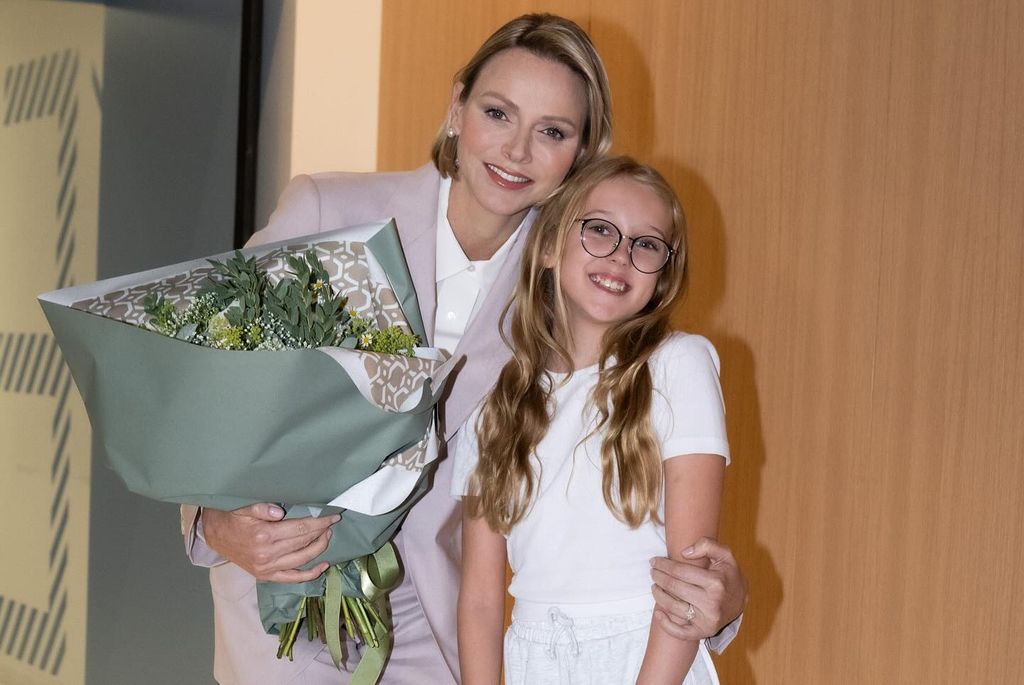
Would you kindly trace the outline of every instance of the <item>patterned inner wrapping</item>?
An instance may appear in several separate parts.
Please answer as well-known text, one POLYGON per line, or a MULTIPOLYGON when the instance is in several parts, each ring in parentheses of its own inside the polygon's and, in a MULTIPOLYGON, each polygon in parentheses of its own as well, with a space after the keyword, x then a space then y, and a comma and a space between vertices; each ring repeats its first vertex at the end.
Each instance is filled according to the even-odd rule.
MULTIPOLYGON (((356 242, 326 241, 314 245, 296 244, 275 249, 257 259, 257 264, 266 271, 272 285, 288 275, 286 257, 313 248, 330 276, 332 286, 348 298, 346 306, 362 317, 371 317, 381 329, 397 325, 408 331, 409 327, 394 293, 387 284, 371 280, 364 244, 356 242)), ((188 307, 213 270, 212 266, 202 265, 189 272, 111 292, 101 296, 73 303, 73 308, 130 324, 144 326, 149 321, 142 302, 149 292, 159 292, 180 311, 188 307)), ((372 401, 384 410, 397 411, 406 399, 420 392, 424 383, 437 369, 442 362, 420 358, 358 352, 369 384, 372 401)), ((385 464, 415 471, 423 469, 427 453, 425 436, 423 441, 390 458, 385 464)))
POLYGON ((411 447, 390 457, 384 462, 383 466, 402 468, 409 471, 418 472, 422 471, 428 462, 429 453, 427 448, 427 444, 431 436, 426 434, 423 439, 411 447))
MULTIPOLYGON (((315 245, 297 244, 275 249, 257 259, 257 264, 266 271, 273 285, 288 274, 286 256, 300 254, 312 246, 330 276, 332 286, 348 298, 347 308, 355 310, 362 317, 373 317, 378 328, 383 329, 395 324, 408 331, 408 327, 394 293, 386 283, 378 283, 370 280, 364 243, 327 241, 315 245)), ((148 319, 142 304, 146 295, 154 291, 159 292, 180 311, 185 309, 195 298, 197 292, 213 271, 213 267, 204 265, 189 272, 111 292, 101 296, 73 303, 72 307, 108 318, 136 325, 144 325, 148 319)))

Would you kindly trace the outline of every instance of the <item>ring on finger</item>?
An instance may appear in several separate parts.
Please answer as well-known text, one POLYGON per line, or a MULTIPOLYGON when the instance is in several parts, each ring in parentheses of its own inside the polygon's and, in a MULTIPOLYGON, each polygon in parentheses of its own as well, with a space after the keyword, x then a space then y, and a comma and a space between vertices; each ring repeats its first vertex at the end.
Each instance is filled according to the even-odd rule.
POLYGON ((687 624, 691 624, 696 615, 696 610, 692 603, 687 602, 687 608, 685 612, 683 617, 687 624))

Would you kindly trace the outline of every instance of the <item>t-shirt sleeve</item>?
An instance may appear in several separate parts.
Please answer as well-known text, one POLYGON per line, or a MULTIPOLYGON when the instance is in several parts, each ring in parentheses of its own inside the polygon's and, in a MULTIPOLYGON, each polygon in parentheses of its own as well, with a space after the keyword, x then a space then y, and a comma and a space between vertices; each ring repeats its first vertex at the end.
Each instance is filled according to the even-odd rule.
POLYGON ((697 335, 673 334, 652 358, 652 378, 655 390, 652 406, 652 419, 654 428, 661 441, 663 459, 689 454, 719 454, 729 463, 730 457, 725 421, 725 410, 719 378, 719 358, 714 347, 706 338, 697 335))
POLYGON ((478 407, 469 417, 453 438, 454 450, 450 453, 453 461, 453 472, 450 493, 455 499, 460 499, 467 494, 469 481, 478 461, 478 443, 475 428, 480 411, 478 407))

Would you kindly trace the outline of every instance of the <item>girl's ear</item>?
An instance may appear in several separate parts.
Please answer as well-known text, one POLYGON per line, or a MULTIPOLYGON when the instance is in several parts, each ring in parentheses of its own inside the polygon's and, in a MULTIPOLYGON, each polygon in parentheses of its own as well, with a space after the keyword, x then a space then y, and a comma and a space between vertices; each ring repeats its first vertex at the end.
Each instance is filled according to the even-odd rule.
POLYGON ((452 95, 449 110, 448 123, 448 127, 454 130, 456 136, 461 134, 463 111, 465 104, 461 98, 465 85, 461 82, 456 82, 453 87, 452 95))

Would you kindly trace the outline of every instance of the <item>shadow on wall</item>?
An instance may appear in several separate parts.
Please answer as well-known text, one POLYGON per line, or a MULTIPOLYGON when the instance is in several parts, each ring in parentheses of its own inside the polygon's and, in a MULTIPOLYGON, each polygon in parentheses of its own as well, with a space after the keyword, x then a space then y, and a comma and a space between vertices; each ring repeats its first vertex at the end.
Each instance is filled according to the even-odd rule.
POLYGON ((728 417, 728 432, 733 461, 727 471, 720 530, 720 538, 733 549, 751 588, 751 594, 740 633, 734 644, 716 659, 725 682, 757 683, 749 656, 765 642, 781 606, 784 590, 781 577, 767 547, 757 540, 757 523, 762 493, 762 472, 766 459, 756 378, 756 364, 753 351, 746 341, 714 327, 715 314, 724 296, 726 281, 726 235, 723 216, 711 189, 698 172, 670 160, 657 159, 653 162, 678 192, 686 209, 689 228, 689 284, 687 296, 674 318, 679 328, 704 334, 715 344, 721 358, 723 391, 728 417))

